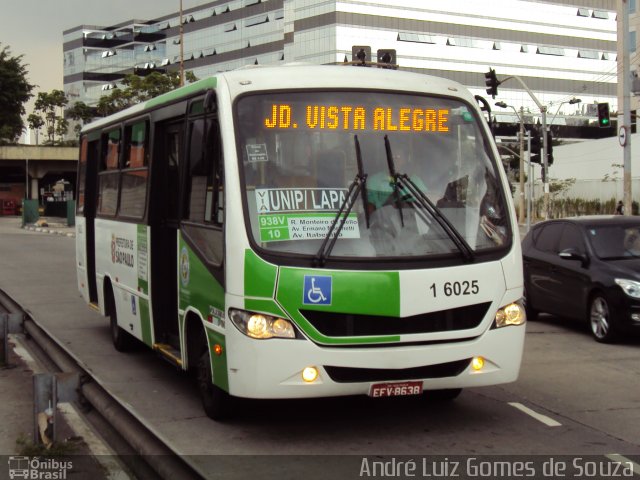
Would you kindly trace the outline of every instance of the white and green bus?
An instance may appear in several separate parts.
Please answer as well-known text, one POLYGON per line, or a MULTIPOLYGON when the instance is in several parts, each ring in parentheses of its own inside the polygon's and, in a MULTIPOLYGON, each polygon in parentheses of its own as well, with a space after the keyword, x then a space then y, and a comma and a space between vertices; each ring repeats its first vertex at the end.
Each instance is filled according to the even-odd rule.
POLYGON ((78 180, 77 241, 78 286, 85 300, 109 318, 114 347, 122 352, 141 341, 179 367, 196 372, 206 414, 221 419, 233 411, 235 397, 276 399, 365 394, 373 397, 420 394, 428 398, 452 399, 464 388, 513 382, 519 374, 525 331, 521 254, 509 187, 492 136, 474 97, 459 83, 428 76, 376 67, 292 66, 244 68, 204 79, 90 124, 82 132, 78 180))

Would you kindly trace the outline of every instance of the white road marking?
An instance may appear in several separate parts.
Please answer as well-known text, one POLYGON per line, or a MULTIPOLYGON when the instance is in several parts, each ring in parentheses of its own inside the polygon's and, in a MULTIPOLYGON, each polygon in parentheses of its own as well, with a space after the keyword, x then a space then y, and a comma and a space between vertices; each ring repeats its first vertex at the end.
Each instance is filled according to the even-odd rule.
POLYGON ((619 454, 608 454, 604 456, 613 462, 617 462, 625 465, 630 464, 631 467, 635 475, 640 476, 640 465, 637 463, 619 454))
POLYGON ((545 415, 536 412, 520 403, 516 402, 509 402, 509 406, 510 405, 516 408, 529 415, 535 419, 550 427, 562 426, 562 424, 551 418, 545 415))

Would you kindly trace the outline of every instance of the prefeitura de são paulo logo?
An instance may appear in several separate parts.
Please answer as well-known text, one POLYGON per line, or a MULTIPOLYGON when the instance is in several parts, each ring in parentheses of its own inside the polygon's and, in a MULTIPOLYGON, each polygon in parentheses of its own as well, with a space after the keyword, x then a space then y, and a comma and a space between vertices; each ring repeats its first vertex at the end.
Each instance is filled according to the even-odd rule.
POLYGON ((180 270, 181 284, 185 287, 189 284, 190 274, 189 256, 187 248, 183 247, 180 254, 180 270))

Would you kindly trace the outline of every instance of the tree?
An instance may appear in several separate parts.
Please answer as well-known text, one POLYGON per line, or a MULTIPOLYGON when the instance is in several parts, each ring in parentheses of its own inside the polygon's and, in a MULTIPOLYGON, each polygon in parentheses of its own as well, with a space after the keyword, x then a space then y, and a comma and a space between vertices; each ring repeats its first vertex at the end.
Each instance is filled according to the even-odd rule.
MULTIPOLYGON (((101 116, 106 116, 173 90, 179 87, 180 80, 178 72, 159 72, 155 71, 147 75, 143 76, 132 74, 126 75, 122 82, 123 88, 114 88, 109 95, 102 96, 98 102, 97 111, 101 116)), ((198 80, 192 72, 185 72, 185 79, 191 83, 198 80)))
POLYGON ((27 122, 30 129, 36 133, 36 142, 38 145, 38 133, 45 123, 41 116, 33 113, 27 117, 27 122))
POLYGON ((62 114, 62 110, 68 103, 68 99, 63 91, 54 89, 50 93, 44 92, 39 92, 35 103, 34 112, 29 118, 30 125, 36 126, 38 124, 35 120, 34 116, 39 116, 44 125, 48 139, 46 143, 53 145, 57 135, 62 143, 64 135, 67 133, 68 125, 62 114))
POLYGON ((24 104, 33 96, 31 92, 34 86, 29 83, 26 78, 27 73, 26 66, 22 64, 22 55, 16 57, 12 57, 9 47, 0 48, 0 143, 5 142, 13 142, 22 132, 24 128, 22 117, 25 113, 24 104))
POLYGON ((81 128, 92 119, 97 115, 96 108, 91 107, 82 101, 78 101, 65 111, 65 117, 77 122, 74 126, 75 133, 79 136, 81 128))

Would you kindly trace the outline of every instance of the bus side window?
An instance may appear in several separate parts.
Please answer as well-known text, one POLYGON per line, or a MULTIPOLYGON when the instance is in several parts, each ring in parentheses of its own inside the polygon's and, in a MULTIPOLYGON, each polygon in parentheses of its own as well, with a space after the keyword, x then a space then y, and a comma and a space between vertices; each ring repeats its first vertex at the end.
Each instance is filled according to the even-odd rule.
POLYGON ((212 116, 194 118, 189 122, 188 141, 186 195, 187 205, 183 217, 189 222, 182 225, 185 232, 208 262, 214 265, 221 265, 223 250, 222 242, 223 182, 223 176, 220 133, 217 119, 212 116))
POLYGON ((118 201, 119 179, 119 158, 121 138, 121 133, 119 127, 103 134, 102 139, 102 152, 100 164, 100 169, 98 181, 98 213, 111 216, 116 214, 118 201))
POLYGON ((123 157, 123 164, 121 186, 120 215, 141 219, 145 212, 148 174, 148 123, 145 119, 125 127, 125 149, 123 157))

